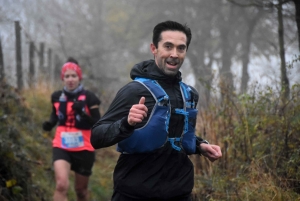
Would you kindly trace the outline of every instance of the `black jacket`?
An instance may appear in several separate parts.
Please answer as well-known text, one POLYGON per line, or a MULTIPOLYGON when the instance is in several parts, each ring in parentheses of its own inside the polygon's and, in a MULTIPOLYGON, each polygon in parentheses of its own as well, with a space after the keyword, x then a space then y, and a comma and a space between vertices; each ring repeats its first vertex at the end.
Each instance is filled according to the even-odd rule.
MULTIPOLYGON (((121 154, 114 171, 114 190, 127 196, 138 199, 156 199, 154 198, 169 199, 188 195, 191 193, 194 183, 193 165, 189 158, 183 151, 179 152, 173 149, 168 142, 165 146, 151 153, 139 154, 121 154)), ((148 109, 148 116, 149 117, 153 108, 155 101, 151 94, 144 86, 137 82, 131 82, 120 89, 106 113, 94 126, 92 130, 91 143, 96 149, 113 145, 130 136, 136 128, 142 127, 147 122, 148 118, 146 118, 134 127, 130 126, 127 121, 127 116, 132 105, 137 104, 143 95, 145 98, 145 104, 148 109)), ((131 78, 140 77, 149 78, 157 80, 170 98, 172 108, 183 108, 183 101, 180 90, 179 81, 181 81, 181 74, 180 72, 174 77, 167 76, 158 68, 153 60, 148 60, 135 65, 131 72, 131 78)), ((178 137, 182 134, 184 123, 182 115, 172 114, 170 119, 169 128, 169 137, 178 137)))

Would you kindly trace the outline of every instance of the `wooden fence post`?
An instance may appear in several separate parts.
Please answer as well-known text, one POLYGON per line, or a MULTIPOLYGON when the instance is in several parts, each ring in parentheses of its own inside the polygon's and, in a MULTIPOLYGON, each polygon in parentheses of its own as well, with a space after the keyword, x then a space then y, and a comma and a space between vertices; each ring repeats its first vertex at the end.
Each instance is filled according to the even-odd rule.
POLYGON ((40 72, 42 72, 43 75, 45 73, 44 66, 44 43, 42 42, 40 43, 39 56, 39 66, 40 72))
POLYGON ((0 39, 0 82, 2 82, 4 80, 5 76, 4 70, 4 66, 3 53, 2 48, 1 37, 0 39))
POLYGON ((23 81, 22 66, 22 62, 21 45, 21 28, 19 22, 20 21, 15 21, 15 25, 16 39, 15 43, 16 47, 16 65, 17 83, 17 87, 20 91, 23 87, 23 81))
POLYGON ((34 52, 35 46, 34 48, 34 43, 32 40, 29 45, 29 75, 28 73, 29 81, 29 86, 32 87, 34 86, 35 82, 35 72, 34 57, 34 52))
POLYGON ((52 83, 53 78, 52 80, 53 75, 52 66, 52 50, 50 47, 48 50, 48 66, 47 73, 49 76, 49 80, 50 78, 49 82, 50 81, 52 85, 53 81, 52 83))

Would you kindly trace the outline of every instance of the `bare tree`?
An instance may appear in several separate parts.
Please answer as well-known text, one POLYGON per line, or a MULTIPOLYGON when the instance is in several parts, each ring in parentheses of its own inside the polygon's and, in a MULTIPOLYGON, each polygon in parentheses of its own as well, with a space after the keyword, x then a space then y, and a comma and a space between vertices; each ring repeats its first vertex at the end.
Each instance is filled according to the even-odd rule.
MULTIPOLYGON (((279 56, 280 56, 281 64, 280 68, 281 76, 280 80, 281 80, 282 97, 285 99, 289 97, 290 90, 289 81, 287 74, 286 66, 285 53, 284 32, 282 5, 291 2, 291 0, 278 0, 278 3, 274 3, 272 0, 264 1, 259 1, 255 0, 244 2, 246 1, 240 2, 233 0, 227 0, 236 5, 238 5, 244 7, 249 7, 266 8, 271 9, 276 8, 277 12, 278 32, 277 30, 278 36, 279 56)), ((298 19, 297 15, 299 15, 299 11, 297 14, 297 7, 296 9, 296 19, 298 19)), ((299 3, 295 3, 296 6, 299 3)))
POLYGON ((295 19, 297 24, 298 34, 298 43, 299 53, 300 51, 300 1, 298 0, 293 0, 293 1, 295 5, 295 19))
MULTIPOLYGON (((243 66, 241 90, 247 92, 247 84, 251 76, 248 72, 248 66, 252 58, 259 58, 263 54, 266 58, 276 53, 278 58, 279 47, 275 35, 277 31, 273 29, 276 18, 271 19, 271 15, 266 14, 276 7, 270 5, 271 0, 236 1, 240 6, 243 2, 248 7, 234 7, 226 1, 193 0, 183 1, 176 0, 177 6, 169 6, 175 0, 151 0, 147 1, 129 0, 124 1, 110 0, 99 1, 95 0, 86 1, 80 0, 75 3, 70 0, 63 1, 59 0, 29 0, 17 3, 22 7, 22 29, 28 33, 28 40, 37 44, 43 41, 46 47, 51 47, 53 54, 59 56, 63 61, 68 56, 73 56, 77 58, 82 66, 85 75, 94 80, 92 84, 105 91, 110 87, 117 88, 130 80, 128 72, 136 62, 151 57, 148 45, 151 41, 152 27, 160 21, 171 19, 187 24, 192 28, 193 36, 192 43, 189 48, 187 57, 196 79, 196 87, 200 93, 202 106, 209 102, 211 85, 214 85, 215 72, 220 72, 230 83, 226 89, 237 86, 234 69, 239 70, 241 61, 243 66), (115 79, 117 83, 113 86, 106 84, 106 80, 115 79), (262 8, 263 17, 259 20, 259 8, 262 8), (268 21, 271 21, 272 26, 267 25, 268 21), (220 68, 214 72, 215 67, 220 68)), ((292 31, 285 28, 285 33, 292 35, 292 31)), ((286 39, 287 44, 292 42, 286 39)))
POLYGON ((279 3, 276 5, 278 14, 278 35, 279 45, 281 64, 281 85, 283 96, 283 102, 285 102, 284 98, 285 99, 287 99, 289 97, 290 91, 289 80, 287 76, 286 65, 285 56, 284 37, 283 19, 282 12, 282 8, 283 0, 279 0, 279 3))
POLYGON ((249 62, 250 58, 250 51, 252 40, 252 36, 256 25, 258 21, 261 17, 263 12, 261 8, 254 8, 254 12, 249 13, 244 9, 245 11, 243 16, 245 20, 247 26, 246 27, 246 31, 245 36, 242 42, 242 68, 241 87, 241 93, 246 93, 247 91, 249 78, 248 67, 249 62), (250 17, 253 16, 255 17, 250 17))

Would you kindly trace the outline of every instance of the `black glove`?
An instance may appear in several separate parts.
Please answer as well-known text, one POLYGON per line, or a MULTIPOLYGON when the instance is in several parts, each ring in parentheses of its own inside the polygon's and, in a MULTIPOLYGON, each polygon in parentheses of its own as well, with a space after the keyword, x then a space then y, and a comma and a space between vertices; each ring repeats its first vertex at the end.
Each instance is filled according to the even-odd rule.
POLYGON ((83 102, 81 101, 75 101, 72 106, 72 109, 77 112, 77 113, 81 115, 83 112, 82 108, 83 110, 83 102))
POLYGON ((51 131, 53 127, 52 123, 48 121, 45 121, 43 124, 43 130, 47 131, 51 131))

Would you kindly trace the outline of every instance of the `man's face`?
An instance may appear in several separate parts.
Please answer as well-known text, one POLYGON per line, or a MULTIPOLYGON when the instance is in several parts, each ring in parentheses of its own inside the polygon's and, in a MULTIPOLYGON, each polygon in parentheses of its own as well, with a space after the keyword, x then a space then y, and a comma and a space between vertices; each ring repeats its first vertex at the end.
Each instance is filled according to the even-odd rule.
POLYGON ((175 76, 179 70, 184 60, 186 54, 187 48, 186 44, 187 40, 187 39, 186 35, 182 32, 178 31, 165 31, 161 33, 161 39, 158 43, 158 47, 156 48, 154 44, 152 43, 150 47, 153 54, 155 58, 155 61, 157 65, 166 75, 175 76))

